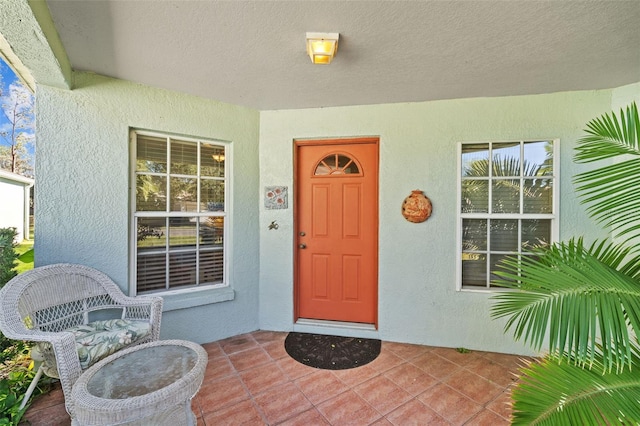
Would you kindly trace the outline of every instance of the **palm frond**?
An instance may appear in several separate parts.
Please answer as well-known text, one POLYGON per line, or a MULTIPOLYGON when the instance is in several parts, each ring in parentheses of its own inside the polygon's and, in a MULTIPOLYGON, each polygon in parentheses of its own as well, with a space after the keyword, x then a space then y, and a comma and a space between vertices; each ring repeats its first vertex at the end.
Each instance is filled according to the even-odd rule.
POLYGON ((634 159, 609 165, 578 175, 574 180, 582 198, 582 203, 588 204, 587 212, 599 222, 616 230, 616 235, 620 236, 631 233, 638 233, 634 228, 627 226, 633 223, 637 223, 640 219, 640 210, 638 206, 640 202, 640 193, 638 189, 640 185, 640 159, 634 159))
POLYGON ((491 315, 495 318, 507 318, 505 332, 512 330, 516 340, 523 340, 537 350, 541 348, 548 336, 550 354, 563 354, 581 366, 590 365, 595 361, 596 345, 600 344, 605 357, 603 368, 621 370, 630 360, 631 329, 636 336, 640 335, 640 286, 635 278, 625 273, 638 274, 637 258, 629 257, 629 249, 609 243, 597 243, 586 248, 582 239, 573 240, 537 250, 535 256, 510 257, 504 260, 493 284, 515 290, 494 294, 491 315))
POLYGON ((519 383, 512 393, 513 405, 512 425, 548 425, 553 426, 574 425, 631 424, 637 424, 640 420, 640 376, 636 370, 640 365, 637 346, 634 345, 631 361, 634 370, 625 370, 621 372, 600 374, 602 359, 598 357, 594 363, 597 368, 592 370, 577 368, 570 363, 564 363, 555 358, 547 358, 540 362, 534 362, 522 370, 519 383))
POLYGON ((576 150, 575 161, 581 163, 586 163, 600 160, 627 154, 640 156, 640 148, 638 144, 640 140, 640 120, 636 104, 632 103, 626 110, 621 110, 618 118, 614 113, 606 114, 589 122, 585 130, 586 136, 581 138, 575 149, 576 150))
POLYGON ((637 107, 635 103, 626 108, 626 112, 621 110, 619 117, 607 114, 588 123, 586 131, 588 135, 581 139, 576 146, 575 161, 584 163, 607 159, 615 159, 615 162, 577 175, 574 180, 583 203, 588 204, 588 213, 599 222, 613 229, 616 236, 626 235, 630 240, 640 235, 640 226, 634 224, 640 223, 640 193, 637 189, 640 185, 640 122, 637 107))

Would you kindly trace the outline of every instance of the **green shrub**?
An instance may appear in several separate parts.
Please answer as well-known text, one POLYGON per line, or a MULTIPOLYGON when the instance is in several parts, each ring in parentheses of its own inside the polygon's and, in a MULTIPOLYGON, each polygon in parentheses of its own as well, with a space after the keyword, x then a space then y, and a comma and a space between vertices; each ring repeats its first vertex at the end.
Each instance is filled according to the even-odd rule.
MULTIPOLYGON (((19 409, 25 392, 35 374, 32 367, 32 362, 29 355, 30 347, 27 342, 11 340, 0 333, 0 425, 18 425, 26 409, 19 409)), ((17 254, 14 241, 16 234, 15 228, 0 228, 0 288, 17 275, 15 268, 17 264, 17 254)), ((37 389, 34 395, 41 393, 41 389, 37 389)))
POLYGON ((17 275, 15 268, 17 264, 16 261, 18 256, 15 250, 15 244, 14 240, 17 233, 16 228, 0 228, 0 287, 4 286, 8 281, 17 275))

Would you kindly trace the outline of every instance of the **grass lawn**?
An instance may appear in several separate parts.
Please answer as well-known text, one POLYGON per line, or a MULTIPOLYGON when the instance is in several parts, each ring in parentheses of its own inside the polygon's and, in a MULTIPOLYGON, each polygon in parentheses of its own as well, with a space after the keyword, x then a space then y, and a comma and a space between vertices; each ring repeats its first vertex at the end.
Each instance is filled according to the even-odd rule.
POLYGON ((34 240, 26 240, 16 246, 16 251, 18 254, 17 265, 16 270, 18 274, 28 270, 33 269, 34 265, 34 253, 33 248, 34 240))

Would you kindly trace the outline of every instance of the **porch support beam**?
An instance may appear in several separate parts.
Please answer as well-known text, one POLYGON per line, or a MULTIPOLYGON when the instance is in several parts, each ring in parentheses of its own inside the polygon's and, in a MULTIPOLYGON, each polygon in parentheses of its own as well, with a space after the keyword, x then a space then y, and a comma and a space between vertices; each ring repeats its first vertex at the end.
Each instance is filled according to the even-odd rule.
POLYGON ((44 0, 13 0, 0 6, 0 24, 1 34, 7 43, 0 43, 0 50, 23 80, 33 90, 33 82, 62 89, 72 89, 72 70, 70 62, 55 27, 47 5, 44 0))

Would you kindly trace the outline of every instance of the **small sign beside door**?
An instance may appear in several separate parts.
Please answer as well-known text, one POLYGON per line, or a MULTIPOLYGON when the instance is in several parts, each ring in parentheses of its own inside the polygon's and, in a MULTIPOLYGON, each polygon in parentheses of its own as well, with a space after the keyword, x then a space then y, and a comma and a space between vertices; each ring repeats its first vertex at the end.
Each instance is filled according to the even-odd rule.
POLYGON ((264 205, 266 209, 288 209, 288 190, 287 186, 266 186, 264 194, 264 205))

